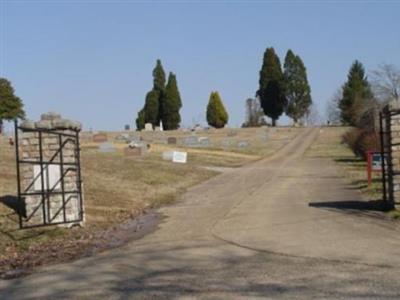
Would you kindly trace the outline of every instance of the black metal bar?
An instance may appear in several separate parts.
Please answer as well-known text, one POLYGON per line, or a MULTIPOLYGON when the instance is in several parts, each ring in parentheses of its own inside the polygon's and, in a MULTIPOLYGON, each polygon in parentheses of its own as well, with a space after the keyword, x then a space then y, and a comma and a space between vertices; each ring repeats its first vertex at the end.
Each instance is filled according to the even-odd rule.
POLYGON ((39 204, 31 213, 29 216, 26 216, 25 221, 25 222, 29 222, 29 221, 35 214, 38 210, 40 208, 41 204, 39 204))
POLYGON ((42 202, 43 222, 45 224, 47 224, 46 217, 45 198, 45 190, 44 181, 43 162, 43 158, 42 139, 42 131, 40 131, 38 132, 39 138, 39 161, 40 165, 41 183, 41 190, 42 202))
POLYGON ((386 203, 387 200, 386 191, 386 178, 385 171, 386 173, 385 162, 385 157, 384 144, 383 127, 382 112, 380 112, 379 115, 380 132, 381 152, 381 165, 382 179, 383 195, 383 199, 386 203))
MULTIPOLYGON (((64 181, 64 177, 63 158, 63 148, 64 146, 62 142, 62 137, 63 136, 59 135, 59 144, 60 150, 59 148, 60 158, 60 167, 61 171, 60 171, 62 175, 61 180, 62 201, 63 209, 63 219, 65 223, 66 221, 65 202, 65 198, 64 181)), ((58 215, 57 213, 54 218, 58 215)))
POLYGON ((77 131, 76 134, 76 159, 78 167, 77 178, 77 186, 79 193, 79 216, 82 221, 83 219, 83 208, 82 189, 81 169, 80 158, 80 148, 79 135, 79 131, 77 131))
MULTIPOLYGON (((33 192, 31 193, 21 193, 21 196, 35 196, 43 194, 40 192, 33 192)), ((77 190, 75 191, 66 191, 63 193, 67 194, 79 194, 79 191, 77 190)), ((62 193, 60 190, 59 192, 55 191, 53 192, 51 192, 51 194, 58 195, 62 194, 62 193)))
MULTIPOLYGON (((21 160, 20 163, 25 164, 32 164, 36 165, 40 163, 37 161, 27 161, 21 160)), ((48 161, 50 162, 43 161, 43 165, 60 165, 60 163, 56 162, 52 162, 48 161)), ((64 163, 64 165, 74 166, 78 166, 77 165, 76 163, 64 163)))
POLYGON ((14 135, 15 141, 15 147, 16 163, 17 181, 18 205, 19 225, 21 229, 22 227, 22 221, 23 223, 22 216, 22 210, 21 208, 23 204, 22 202, 21 193, 20 171, 19 156, 19 145, 18 126, 18 122, 16 118, 14 121, 15 137, 14 135))
POLYGON ((19 212, 19 221, 20 229, 35 228, 50 225, 66 224, 80 222, 83 220, 82 185, 81 175, 79 135, 80 130, 72 130, 74 134, 63 133, 56 130, 40 129, 28 129, 19 127, 17 121, 15 121, 16 141, 16 156, 17 168, 18 190, 18 198, 21 203, 23 197, 30 196, 41 196, 41 202, 34 209, 29 216, 23 216, 19 212), (38 133, 39 145, 39 160, 22 160, 19 156, 18 130, 25 132, 31 132, 38 133), (22 164, 30 164, 40 166, 40 174, 34 179, 30 186, 31 188, 40 175, 41 191, 36 191, 28 192, 30 188, 22 192, 20 168, 22 164), (43 134, 49 134, 58 136, 58 148, 56 152, 49 160, 45 159, 43 150, 44 140, 43 134), (67 221, 66 209, 67 203, 76 198, 79 202, 77 208, 80 210, 76 219, 67 221), (73 171, 77 172, 77 188, 73 191, 65 191, 65 176, 69 171, 73 171), (76 161, 72 163, 64 162, 63 149, 68 142, 74 143, 75 151, 76 161), (60 166, 61 177, 53 187, 50 187, 49 165, 55 165, 60 166), (51 195, 62 195, 62 206, 55 212, 54 216, 50 216, 51 200, 51 195), (35 215, 40 208, 42 205, 43 222, 39 224, 28 224, 29 220, 35 215), (63 215, 63 221, 53 223, 52 221, 56 219, 62 211, 63 215), (54 190, 61 182, 61 191, 54 190), (59 154, 60 156, 59 162, 53 162, 59 154))
POLYGON ((387 173, 387 185, 385 186, 387 193, 387 198, 386 198, 393 206, 394 202, 394 191, 393 178, 394 172, 392 158, 392 146, 391 148, 392 135, 391 124, 392 118, 395 114, 388 113, 388 114, 383 115, 385 122, 384 121, 385 130, 387 133, 385 137, 388 145, 387 149, 388 161, 387 160, 388 165, 386 169, 387 173))
MULTIPOLYGON (((69 203, 73 196, 69 196, 68 198, 63 205, 55 214, 52 218, 51 221, 55 219, 60 213, 62 210, 64 214, 65 213, 66 205, 69 203)), ((76 220, 74 221, 81 221, 80 215, 79 218, 76 220)), ((77 192, 76 195, 77 199, 79 196, 79 195, 77 192)), ((65 221, 66 223, 66 220, 65 221)))
MULTIPOLYGON (((46 225, 40 224, 36 224, 34 225, 25 225, 20 229, 27 229, 38 228, 48 225, 47 223, 46 225)), ((65 222, 59 222, 51 223, 51 225, 57 225, 68 224, 80 222, 81 220, 77 219, 79 220, 72 220, 65 222)))
POLYGON ((50 201, 51 195, 49 189, 50 191, 50 169, 49 171, 50 165, 47 165, 46 170, 45 168, 46 176, 46 187, 45 191, 46 195, 47 209, 47 215, 48 221, 49 221, 51 217, 50 214, 50 208, 51 210, 50 201))

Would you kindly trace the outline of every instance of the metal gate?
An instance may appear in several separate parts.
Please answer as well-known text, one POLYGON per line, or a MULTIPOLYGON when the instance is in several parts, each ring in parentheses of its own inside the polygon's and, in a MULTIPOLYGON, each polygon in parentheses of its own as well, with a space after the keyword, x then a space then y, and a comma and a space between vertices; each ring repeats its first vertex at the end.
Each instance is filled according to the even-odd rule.
POLYGON ((19 225, 21 229, 38 227, 52 225, 78 223, 83 222, 82 187, 80 157, 79 130, 69 130, 68 133, 59 130, 47 129, 36 129, 21 128, 15 120, 15 147, 16 157, 17 179, 18 198, 20 210, 19 213, 19 225), (19 138, 19 130, 23 133, 34 133, 37 140, 38 151, 39 155, 37 159, 25 159, 20 157, 21 149, 19 138), (46 158, 44 154, 43 143, 44 138, 49 138, 57 139, 57 146, 50 158, 46 158), (37 174, 33 176, 33 180, 26 182, 26 178, 21 177, 21 169, 26 169, 26 166, 32 170, 38 170, 37 174), (64 151, 67 144, 74 149, 74 161, 64 161, 64 151), (49 170, 54 167, 59 169, 59 176, 54 184, 50 185, 50 179, 49 170), (70 171, 76 173, 76 181, 71 189, 66 183, 66 178, 70 171), (72 216, 66 212, 71 201, 75 201, 73 205, 77 207, 78 212, 72 216), (34 199, 37 203, 31 211, 27 212, 26 207, 26 199, 34 199), (60 205, 57 206, 54 201, 55 197, 61 200, 60 205))
POLYGON ((394 207, 394 184, 396 177, 400 176, 400 172, 395 172, 394 167, 393 161, 392 152, 393 147, 400 147, 400 143, 393 143, 391 125, 392 127, 392 117, 400 115, 400 110, 393 111, 389 110, 386 106, 379 115, 380 129, 381 158, 382 179, 383 199, 390 207, 394 207))

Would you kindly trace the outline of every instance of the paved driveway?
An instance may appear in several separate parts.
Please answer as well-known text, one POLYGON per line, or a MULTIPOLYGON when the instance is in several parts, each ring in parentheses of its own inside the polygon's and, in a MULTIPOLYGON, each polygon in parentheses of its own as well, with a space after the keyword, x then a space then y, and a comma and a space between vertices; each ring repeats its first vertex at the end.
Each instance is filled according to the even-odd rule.
POLYGON ((382 219, 381 213, 351 208, 362 208, 364 201, 358 192, 345 184, 334 164, 326 159, 304 157, 304 153, 314 140, 320 130, 311 128, 303 133, 272 157, 225 173, 189 190, 178 204, 161 209, 164 219, 156 231, 123 247, 72 263, 41 268, 38 273, 24 278, 8 281, 0 281, 0 299, 161 299, 235 299, 298 298, 302 299, 321 298, 389 298, 398 299, 400 295, 400 238, 398 225, 382 219))

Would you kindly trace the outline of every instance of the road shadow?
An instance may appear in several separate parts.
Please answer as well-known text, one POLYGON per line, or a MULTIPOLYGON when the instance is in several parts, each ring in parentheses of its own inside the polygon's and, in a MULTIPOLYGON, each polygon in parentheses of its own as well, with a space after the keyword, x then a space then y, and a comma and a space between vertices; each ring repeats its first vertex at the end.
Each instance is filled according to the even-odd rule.
POLYGON ((383 298, 388 294, 398 296, 398 271, 394 268, 390 277, 383 276, 388 269, 363 265, 357 266, 334 261, 295 257, 270 253, 242 252, 235 247, 221 245, 213 241, 175 242, 168 243, 162 242, 149 247, 127 247, 123 251, 113 251, 89 260, 82 260, 72 264, 64 264, 37 274, 35 278, 27 277, 9 281, 0 291, 0 299, 34 299, 39 294, 41 299, 114 299, 118 300, 135 299, 278 299, 299 298, 303 299, 320 298, 368 298, 372 295, 377 298, 383 298), (376 282, 379 277, 382 284, 381 290, 371 290, 372 282, 376 282))
POLYGON ((16 214, 26 218, 26 210, 24 200, 23 198, 22 201, 19 201, 18 197, 11 195, 0 196, 0 203, 12 209, 16 214))
POLYGON ((357 157, 341 157, 343 158, 338 158, 334 159, 335 162, 344 163, 358 163, 363 162, 363 160, 357 157))
POLYGON ((351 210, 366 211, 387 212, 393 208, 386 202, 381 200, 374 200, 372 201, 344 201, 322 202, 310 202, 309 205, 310 207, 323 208, 330 208, 342 210, 351 210))

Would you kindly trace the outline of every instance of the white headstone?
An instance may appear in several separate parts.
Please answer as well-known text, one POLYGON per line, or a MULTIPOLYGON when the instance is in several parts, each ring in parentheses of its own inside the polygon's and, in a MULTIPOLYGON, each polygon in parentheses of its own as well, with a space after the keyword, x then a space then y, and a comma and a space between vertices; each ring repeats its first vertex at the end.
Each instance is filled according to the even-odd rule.
POLYGON ((187 161, 187 152, 182 152, 174 151, 173 154, 172 161, 175 163, 186 163, 187 161))
POLYGON ((160 131, 163 131, 163 124, 161 120, 160 122, 160 127, 159 125, 160 131))
POLYGON ((144 130, 147 131, 153 131, 153 125, 150 123, 146 123, 145 126, 144 130))

